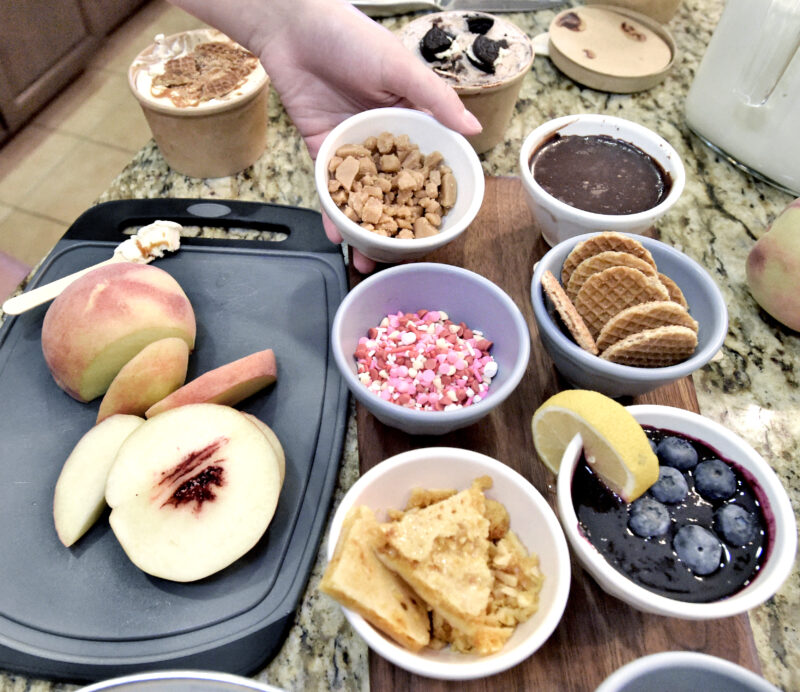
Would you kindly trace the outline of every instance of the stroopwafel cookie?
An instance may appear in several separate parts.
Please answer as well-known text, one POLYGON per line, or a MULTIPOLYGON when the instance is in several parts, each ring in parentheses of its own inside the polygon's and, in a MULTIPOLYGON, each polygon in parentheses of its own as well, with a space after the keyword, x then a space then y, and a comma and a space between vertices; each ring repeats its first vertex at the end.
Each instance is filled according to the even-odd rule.
POLYGON ((618 251, 603 251, 584 260, 573 270, 568 283, 565 287, 566 293, 573 301, 583 284, 592 274, 614 266, 626 266, 636 269, 653 278, 657 278, 658 273, 654 267, 645 260, 631 253, 618 251))
POLYGON ((579 264, 589 257, 607 251, 616 251, 630 253, 646 261, 656 270, 656 265, 651 254, 638 240, 623 234, 609 231, 597 234, 577 244, 567 256, 562 266, 561 275, 562 286, 567 286, 572 273, 579 264))
POLYGON ((559 315, 575 341, 582 348, 595 356, 599 352, 594 340, 586 325, 573 304, 554 275, 549 271, 545 271, 542 276, 541 282, 543 289, 552 302, 559 315))
POLYGON ((601 353, 600 358, 624 365, 640 367, 666 367, 684 361, 694 353, 697 345, 697 333, 686 327, 671 325, 647 330, 633 334, 614 344, 601 353))
POLYGON ((633 334, 663 326, 676 325, 688 328, 697 333, 698 325, 685 308, 672 300, 648 302, 634 305, 619 312, 603 326, 596 340, 597 348, 602 352, 613 344, 624 339, 633 334))
POLYGON ((667 290, 658 280, 647 276, 640 271, 629 267, 616 266, 591 275, 584 283, 577 295, 574 303, 576 308, 595 340, 606 322, 619 312, 633 305, 651 301, 666 301, 670 299, 667 290))
POLYGON ((688 303, 682 291, 675 281, 659 271, 658 277, 669 293, 671 300, 679 304, 688 310, 688 303))

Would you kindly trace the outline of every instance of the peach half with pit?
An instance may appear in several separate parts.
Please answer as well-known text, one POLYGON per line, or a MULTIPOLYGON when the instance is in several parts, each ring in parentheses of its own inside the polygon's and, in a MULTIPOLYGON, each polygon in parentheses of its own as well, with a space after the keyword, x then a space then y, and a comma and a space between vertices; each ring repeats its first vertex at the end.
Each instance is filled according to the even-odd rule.
POLYGON ((43 354, 48 367, 57 384, 76 400, 87 402, 103 394, 122 367, 150 343, 174 336, 183 339, 190 350, 195 346, 196 326, 194 311, 188 298, 176 280, 166 271, 150 265, 127 263, 115 263, 100 267, 88 273, 69 286, 51 304, 44 317, 41 337, 43 354))
POLYGON ((276 509, 281 486, 279 461, 272 445, 263 431, 237 409, 217 404, 189 404, 172 409, 148 420, 125 439, 109 472, 105 492, 106 501, 111 508, 110 525, 124 551, 136 566, 152 576, 179 582, 198 580, 222 570, 253 548, 268 528, 276 509))

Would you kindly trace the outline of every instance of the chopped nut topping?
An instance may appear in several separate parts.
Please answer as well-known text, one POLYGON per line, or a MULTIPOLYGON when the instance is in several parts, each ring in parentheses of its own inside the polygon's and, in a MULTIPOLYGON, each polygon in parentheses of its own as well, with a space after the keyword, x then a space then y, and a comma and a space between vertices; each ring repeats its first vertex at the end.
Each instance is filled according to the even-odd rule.
POLYGON ((443 216, 456 204, 457 184, 451 169, 444 164, 442 154, 437 151, 424 155, 417 145, 411 144, 407 135, 396 136, 384 131, 377 137, 369 137, 361 144, 346 144, 339 147, 328 164, 329 178, 328 188, 334 202, 346 216, 366 229, 384 236, 400 238, 419 238, 438 234, 443 216))

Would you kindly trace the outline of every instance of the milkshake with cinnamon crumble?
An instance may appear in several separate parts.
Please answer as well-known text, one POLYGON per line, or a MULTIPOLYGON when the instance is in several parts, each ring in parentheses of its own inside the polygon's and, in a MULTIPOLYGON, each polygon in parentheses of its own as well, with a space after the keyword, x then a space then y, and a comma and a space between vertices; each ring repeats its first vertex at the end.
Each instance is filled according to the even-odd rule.
POLYGON ((257 57, 218 31, 211 29, 200 29, 167 36, 159 35, 152 44, 138 55, 129 68, 129 84, 142 108, 156 142, 168 164, 176 171, 192 177, 216 177, 232 175, 251 165, 264 151, 266 144, 268 77, 257 57))

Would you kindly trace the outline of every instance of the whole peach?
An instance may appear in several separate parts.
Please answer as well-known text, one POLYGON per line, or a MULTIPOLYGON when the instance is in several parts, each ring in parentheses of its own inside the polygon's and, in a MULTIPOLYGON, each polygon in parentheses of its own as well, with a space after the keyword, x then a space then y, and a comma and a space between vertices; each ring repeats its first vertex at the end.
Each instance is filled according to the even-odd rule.
POLYGON ((80 401, 89 401, 104 393, 120 369, 146 346, 156 340, 179 336, 192 350, 195 341, 196 327, 194 311, 188 298, 176 280, 166 271, 150 265, 127 263, 116 263, 94 269, 73 283, 53 301, 44 318, 41 338, 44 358, 57 384, 69 394, 80 401))
POLYGON ((747 283, 754 298, 762 308, 776 319, 793 330, 800 331, 800 197, 789 204, 775 219, 765 234, 756 243, 749 253, 746 263, 747 283))

